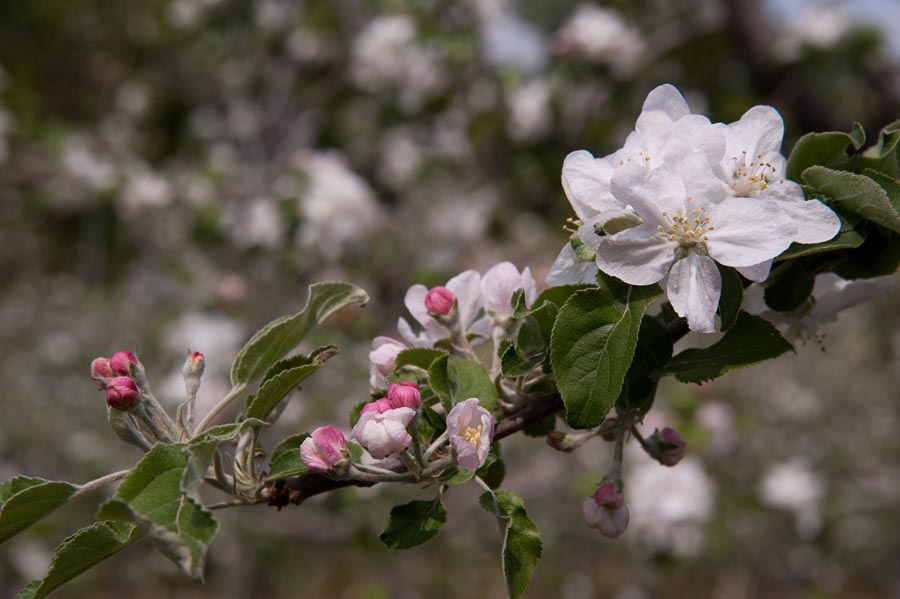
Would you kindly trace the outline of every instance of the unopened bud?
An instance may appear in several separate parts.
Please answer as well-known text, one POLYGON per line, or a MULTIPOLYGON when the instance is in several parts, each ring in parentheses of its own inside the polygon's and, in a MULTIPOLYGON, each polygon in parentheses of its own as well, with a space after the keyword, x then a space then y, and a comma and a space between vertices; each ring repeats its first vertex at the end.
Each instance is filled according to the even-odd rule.
POLYGON ((406 407, 417 410, 421 404, 421 396, 416 382, 403 382, 389 385, 386 396, 389 401, 392 408, 406 407))
POLYGON ((664 427, 661 431, 657 431, 651 438, 651 443, 653 443, 656 449, 656 459, 662 464, 669 467, 674 466, 679 463, 684 456, 686 451, 686 443, 676 431, 668 427, 664 427))
POLYGON ((120 410, 126 410, 132 407, 138 399, 140 394, 137 385, 134 380, 129 377, 123 376, 119 376, 109 380, 106 387, 106 401, 110 407, 120 410))
POLYGON ((200 380, 204 371, 205 365, 205 360, 203 354, 199 352, 190 352, 183 366, 182 373, 189 399, 195 397, 200 386, 200 380))
POLYGON ((117 351, 112 356, 109 361, 112 371, 119 376, 131 376, 131 364, 139 364, 139 361, 135 354, 125 351, 117 351))
POLYGON ((452 291, 442 286, 438 286, 429 290, 426 295, 424 301, 427 311, 434 316, 447 316, 452 310, 456 300, 456 297, 452 291))
POLYGON ((382 413, 394 408, 393 407, 390 400, 385 396, 374 401, 366 403, 362 408, 360 412, 361 415, 369 412, 382 413))
POLYGON ((91 378, 99 382, 103 383, 109 379, 113 378, 115 375, 108 359, 103 357, 98 357, 93 360, 91 364, 91 378))
POLYGON ((319 472, 324 472, 346 460, 349 454, 345 437, 340 430, 332 426, 325 426, 317 429, 300 445, 301 460, 312 470, 319 472))
POLYGON ((613 481, 606 481, 599 486, 592 498, 598 505, 607 509, 619 509, 624 503, 624 495, 613 481))

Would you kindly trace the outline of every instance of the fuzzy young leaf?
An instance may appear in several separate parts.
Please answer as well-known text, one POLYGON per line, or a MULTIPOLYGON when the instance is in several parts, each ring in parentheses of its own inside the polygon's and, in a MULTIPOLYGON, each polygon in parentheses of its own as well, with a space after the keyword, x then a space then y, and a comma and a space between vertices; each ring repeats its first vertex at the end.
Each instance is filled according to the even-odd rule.
POLYGON ((428 370, 432 363, 438 358, 447 355, 445 351, 437 349, 427 348, 413 348, 401 351, 397 356, 395 363, 395 369, 399 370, 406 366, 413 366, 424 370, 428 370))
POLYGON ((542 552, 542 543, 539 531, 527 515, 523 500, 514 493, 507 491, 492 493, 486 491, 480 496, 479 503, 483 509, 495 515, 500 523, 504 536, 502 553, 504 575, 506 580, 508 596, 515 599, 522 595, 529 583, 536 563, 542 552))
POLYGON ((183 445, 171 445, 157 444, 144 457, 120 485, 112 499, 103 504, 98 513, 98 518, 131 522, 154 541, 160 550, 184 571, 197 580, 201 580, 206 551, 217 529, 217 525, 212 515, 182 492, 182 481, 188 462, 183 445))
POLYGON ((44 479, 18 476, 0 484, 0 545, 66 503, 77 490, 77 486, 66 482, 50 481, 44 479))
POLYGON ((109 557, 124 549, 140 538, 142 534, 134 525, 124 522, 101 521, 83 528, 64 540, 56 549, 47 573, 43 580, 33 581, 15 599, 41 599, 60 586, 109 557))
POLYGON ((862 153, 851 157, 848 165, 849 169, 855 172, 864 172, 868 169, 879 171, 892 178, 897 176, 898 170, 897 148, 900 143, 900 119, 886 126, 880 131, 878 141, 862 153))
POLYGON ((696 348, 687 349, 672 358, 666 366, 666 372, 673 375, 681 382, 700 383, 714 379, 729 371, 753 365, 763 361, 777 357, 793 348, 770 323, 763 319, 741 311, 734 326, 726 332, 719 341, 708 347, 700 349, 696 348))
POLYGON ((334 282, 312 284, 309 288, 307 303, 303 310, 291 316, 287 316, 271 321, 256 333, 239 352, 232 366, 231 377, 233 385, 246 384, 260 376, 297 346, 314 326, 321 323, 340 308, 354 303, 364 305, 369 299, 365 291, 349 283, 334 282))
POLYGON ((432 389, 440 398, 443 405, 448 412, 457 403, 473 397, 477 398, 481 406, 488 410, 493 410, 496 404, 497 392, 493 382, 481 364, 455 357, 443 356, 435 360, 429 369, 429 383, 432 389))
POLYGON ((634 353, 642 317, 649 304, 662 293, 658 286, 634 287, 608 280, 603 286, 580 291, 571 296, 560 311, 553 328, 550 349, 551 362, 565 406, 567 423, 574 428, 588 428, 598 425, 618 398, 634 353))
POLYGON ((422 544, 428 541, 438 534, 446 522, 446 512, 439 498, 430 501, 416 500, 392 508, 384 531, 379 535, 379 539, 390 549, 395 550, 408 549, 422 544))
POLYGON ((877 183, 867 176, 834 170, 819 166, 811 166, 803 172, 803 181, 828 198, 844 211, 852 213, 900 233, 900 215, 893 205, 884 189, 877 183))
POLYGON ((267 481, 276 480, 301 475, 309 472, 309 469, 302 460, 299 448, 299 446, 293 451, 284 451, 279 453, 277 457, 273 457, 269 472, 266 478, 267 481))
POLYGON ((285 438, 274 447, 271 453, 270 460, 274 462, 284 453, 299 450, 299 448, 302 443, 309 435, 308 433, 296 433, 285 438))
POLYGON ((283 400, 305 380, 321 367, 322 363, 312 363, 291 368, 283 371, 268 379, 261 385, 257 394, 248 407, 247 414, 249 418, 267 419, 283 400))
POLYGON ((854 123, 854 128, 850 133, 838 132, 820 132, 806 134, 798 140, 792 149, 787 164, 787 178, 799 182, 804 171, 811 166, 818 165, 834 168, 840 168, 846 165, 849 159, 845 149, 851 145, 858 150, 865 141, 865 135, 859 123, 854 123))

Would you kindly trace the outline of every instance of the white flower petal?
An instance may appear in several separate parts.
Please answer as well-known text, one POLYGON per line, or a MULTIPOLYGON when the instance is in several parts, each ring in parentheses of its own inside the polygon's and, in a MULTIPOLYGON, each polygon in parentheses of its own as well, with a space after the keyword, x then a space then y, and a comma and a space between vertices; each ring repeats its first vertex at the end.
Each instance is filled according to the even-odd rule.
POLYGON ((666 212, 670 215, 685 214, 685 202, 687 194, 680 176, 664 167, 657 168, 651 171, 632 165, 626 165, 616 170, 611 183, 612 194, 624 205, 630 205, 643 221, 654 228, 658 225, 668 228, 669 222, 662 212, 666 212))
POLYGON ((485 309, 501 316, 508 316, 512 314, 511 300, 515 291, 520 288, 524 288, 526 293, 526 304, 530 305, 536 295, 536 287, 528 267, 521 274, 515 265, 510 262, 501 262, 490 268, 481 279, 481 291, 485 309))
POLYGON ((424 285, 416 284, 409 288, 406 293, 404 299, 404 304, 412 316, 423 326, 434 319, 428 313, 425 304, 425 297, 428 291, 424 285))
MULTIPOLYGON (((781 115, 773 107, 765 105, 758 105, 750 109, 742 116, 740 120, 727 126, 726 134, 729 138, 729 149, 738 152, 745 149, 750 155, 765 154, 771 152, 780 153, 784 129, 784 125, 781 115)), ((725 159, 731 159, 731 155, 726 155, 725 159)))
POLYGON ((601 211, 619 207, 618 203, 612 196, 610 192, 610 180, 613 171, 612 167, 606 160, 593 157, 589 151, 582 150, 569 153, 564 162, 562 172, 562 186, 575 212, 580 219, 586 219, 601 211))
POLYGON ((750 280, 756 282, 761 282, 766 280, 772 267, 773 259, 769 259, 761 263, 746 267, 736 267, 736 269, 741 275, 750 280))
POLYGON ((707 213, 710 218, 710 226, 715 228, 707 232, 708 241, 706 243, 710 257, 727 266, 744 267, 756 265, 779 255, 788 247, 796 235, 797 224, 780 210, 775 203, 764 200, 743 198, 730 198, 718 204, 709 205, 707 213))
POLYGON ((830 240, 840 231, 841 223, 835 212, 817 199, 807 201, 780 201, 776 205, 793 219, 797 225, 798 231, 794 239, 797 243, 808 244, 819 243, 830 240))
POLYGON ((482 306, 481 297, 481 276, 477 271, 469 270, 461 273, 450 279, 446 285, 457 297, 460 322, 464 331, 474 322, 482 306))
POLYGON ((670 84, 663 84, 652 90, 648 95, 642 107, 642 112, 656 111, 657 110, 666 114, 674 121, 690 113, 690 110, 684 98, 677 88, 670 84))
POLYGON ((702 256, 692 251, 686 258, 679 260, 672 266, 667 283, 667 296, 673 307, 679 315, 687 318, 690 329, 697 332, 710 333, 715 332, 715 315, 721 291, 721 277, 715 262, 707 256, 702 256))
POLYGON ((655 283, 663 279, 674 261, 674 252, 677 245, 661 237, 654 225, 642 225, 611 236, 602 237, 596 259, 599 269, 632 285, 647 285, 655 283))
POLYGON ((562 249, 553 265, 545 278, 545 282, 548 286, 571 285, 594 282, 597 271, 597 266, 595 262, 581 262, 577 261, 574 249, 568 241, 562 249))

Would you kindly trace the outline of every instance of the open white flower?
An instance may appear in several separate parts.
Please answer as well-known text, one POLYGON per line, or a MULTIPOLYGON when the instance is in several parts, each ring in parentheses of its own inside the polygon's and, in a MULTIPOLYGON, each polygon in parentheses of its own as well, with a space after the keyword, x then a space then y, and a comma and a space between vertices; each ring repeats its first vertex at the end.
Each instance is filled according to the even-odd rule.
POLYGON ((507 261, 499 263, 489 269, 481 278, 481 288, 483 303, 486 311, 493 313, 495 318, 501 320, 512 316, 511 300, 514 292, 520 288, 524 289, 526 306, 530 307, 536 298, 537 292, 536 284, 528 267, 520 272, 513 263, 507 261))
POLYGON ((400 352, 408 348, 405 344, 390 337, 384 336, 378 336, 373 340, 372 349, 369 353, 370 375, 370 384, 373 389, 383 389, 387 387, 386 377, 394 370, 396 359, 400 352))
POLYGON ((729 197, 721 182, 713 177, 704 161, 694 157, 681 161, 677 170, 665 166, 652 170, 630 165, 618 169, 612 180, 612 192, 622 203, 629 204, 643 221, 641 225, 601 239, 596 259, 601 270, 633 285, 649 285, 666 279, 667 296, 676 312, 687 319, 691 329, 700 332, 715 332, 715 314, 721 292, 721 277, 715 262, 738 268, 753 266, 775 257, 787 248, 796 234, 796 225, 787 215, 771 206, 772 202, 729 197))
MULTIPOLYGON (((490 320, 486 317, 478 318, 482 308, 481 276, 477 271, 467 270, 450 279, 445 286, 456 296, 459 313, 459 324, 463 334, 486 338, 490 336, 491 331, 490 320)), ((430 315, 425 305, 425 300, 428 290, 424 285, 418 284, 409 288, 404 299, 405 305, 412 316, 421 326, 423 331, 416 334, 408 321, 401 317, 398 321, 398 330, 403 338, 413 347, 432 347, 437 342, 447 338, 450 334, 447 328, 430 315)))
POLYGON ((718 166, 718 174, 728 185, 730 192, 737 197, 757 198, 776 201, 778 209, 784 212, 797 223, 797 233, 792 241, 805 244, 819 243, 832 239, 840 229, 840 221, 834 212, 818 200, 805 200, 801 186, 785 178, 787 160, 780 152, 784 130, 783 120, 778 111, 769 106, 760 105, 752 108, 743 115, 740 120, 722 127, 727 144, 725 154, 718 166))
POLYGON ((877 297, 891 287, 888 277, 857 280, 846 280, 833 273, 824 273, 816 277, 813 290, 805 303, 792 312, 777 312, 767 306, 764 296, 765 291, 762 286, 752 285, 745 290, 742 308, 749 313, 758 315, 775 325, 789 341, 817 339, 820 327, 827 323, 837 320, 839 313, 877 297))
POLYGON ((585 259, 599 246, 600 236, 596 233, 600 228, 609 234, 640 223, 628 205, 611 192, 611 181, 616 168, 639 165, 648 171, 664 165, 675 166, 687 156, 698 154, 708 163, 710 169, 721 161, 725 151, 725 140, 721 127, 713 126, 705 116, 692 114, 684 98, 674 86, 666 84, 657 87, 648 94, 633 131, 627 138, 623 148, 606 157, 598 158, 583 150, 570 153, 564 161, 562 172, 562 185, 576 215, 577 236, 584 245, 580 252, 569 244, 563 248, 546 279, 548 285, 592 283, 597 270, 585 259), (632 221, 627 222, 629 213, 632 221))

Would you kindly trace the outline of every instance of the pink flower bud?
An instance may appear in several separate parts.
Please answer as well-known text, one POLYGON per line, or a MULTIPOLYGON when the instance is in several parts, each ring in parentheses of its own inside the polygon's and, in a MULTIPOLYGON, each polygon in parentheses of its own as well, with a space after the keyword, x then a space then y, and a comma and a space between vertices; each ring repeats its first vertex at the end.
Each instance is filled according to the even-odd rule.
POLYGON ((312 470, 319 472, 324 472, 346 460, 349 454, 345 437, 340 430, 332 426, 325 426, 314 430, 310 437, 306 438, 300 446, 301 460, 312 470))
POLYGON ((494 430, 494 417, 490 412, 480 406, 477 398, 469 398, 453 407, 447 417, 447 427, 450 443, 455 452, 459 466, 470 471, 475 471, 485 463, 489 454, 494 430))
POLYGON ((139 362, 135 354, 125 351, 117 351, 112 356, 109 361, 112 369, 115 374, 121 376, 130 376, 131 374, 130 366, 139 362))
POLYGON ((668 427, 667 426, 653 436, 659 440, 657 441, 658 453, 657 458, 660 463, 666 466, 671 467, 679 463, 686 453, 686 443, 676 431, 668 427))
POLYGON ((595 493, 592 497, 595 503, 600 506, 607 509, 617 509, 624 505, 624 495, 619 489, 613 481, 606 481, 600 485, 595 493))
POLYGON ((106 401, 110 407, 120 410, 127 410, 138 400, 140 393, 134 380, 129 377, 124 376, 120 376, 110 379, 106 387, 106 401))
POLYGON ((429 290, 426 295, 424 300, 426 309, 430 314, 440 316, 445 316, 450 313, 456 300, 454 293, 447 288, 442 286, 438 286, 429 290))
POLYGON ((390 402, 391 407, 395 408, 402 407, 406 407, 417 410, 421 404, 421 396, 416 382, 403 382, 389 385, 387 392, 387 397, 390 402))
POLYGON ((630 520, 630 514, 628 508, 623 499, 622 503, 619 507, 611 509, 598 504, 595 499, 596 495, 586 499, 582 503, 582 514, 589 527, 599 530, 603 535, 611 538, 615 538, 619 536, 626 530, 630 520))
POLYGON ((361 415, 371 412, 381 414, 393 408, 391 402, 386 396, 379 399, 365 404, 362 408, 360 412, 361 415))
POLYGON ((200 377, 203 373, 205 368, 205 359, 203 354, 199 352, 191 352, 186 361, 183 368, 183 374, 185 377, 192 376, 200 377))
POLYGON ((98 381, 104 381, 114 377, 115 375, 108 359, 102 357, 98 357, 93 360, 91 364, 91 378, 98 381))

